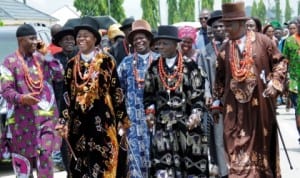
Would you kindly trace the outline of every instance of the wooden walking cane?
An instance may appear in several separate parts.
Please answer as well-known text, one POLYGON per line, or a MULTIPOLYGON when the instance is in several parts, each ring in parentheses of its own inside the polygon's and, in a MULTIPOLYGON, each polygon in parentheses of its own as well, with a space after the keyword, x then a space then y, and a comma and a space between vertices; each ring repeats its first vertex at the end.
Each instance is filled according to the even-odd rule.
MULTIPOLYGON (((291 171, 293 168, 293 167, 290 160, 286 147, 282 134, 280 130, 279 125, 277 119, 277 118, 275 115, 275 120, 277 129, 278 131, 279 137, 283 146, 287 159, 289 163, 291 171)), ((260 75, 260 77, 265 85, 267 84, 266 78, 265 76, 265 72, 263 69, 260 75)), ((268 101, 270 102, 272 112, 276 115, 276 112, 274 109, 275 109, 275 107, 272 101, 268 101)), ((270 97, 268 96, 266 96, 264 92, 262 94, 266 99, 270 97)))
MULTIPOLYGON (((266 94, 265 93, 264 91, 262 94, 264 98, 269 99, 269 100, 271 107, 272 112, 275 114, 275 118, 276 126, 278 131, 279 137, 281 141, 284 151, 290 166, 290 169, 293 169, 293 167, 288 153, 282 136, 279 126, 276 115, 276 110, 273 109, 275 108, 272 100, 269 96, 264 95, 266 94)), ((260 76, 260 78, 263 82, 266 86, 267 85, 266 74, 265 75, 265 70, 262 70, 259 76, 260 76)))
MULTIPOLYGON (((285 143, 280 129, 277 119, 276 115, 275 118, 275 120, 277 129, 278 131, 279 137, 283 146, 286 156, 290 166, 291 171, 293 168, 292 164, 289 157, 285 143)), ((276 114, 276 111, 274 111, 274 107, 275 108, 273 103, 274 102, 270 101, 272 112, 276 114)))
MULTIPOLYGON (((73 149, 72 148, 72 147, 68 139, 67 138, 63 138, 65 141, 67 145, 69 150, 70 150, 71 154, 75 161, 77 161, 77 158, 73 149)), ((66 126, 66 121, 63 119, 59 119, 59 123, 65 126, 66 126)))

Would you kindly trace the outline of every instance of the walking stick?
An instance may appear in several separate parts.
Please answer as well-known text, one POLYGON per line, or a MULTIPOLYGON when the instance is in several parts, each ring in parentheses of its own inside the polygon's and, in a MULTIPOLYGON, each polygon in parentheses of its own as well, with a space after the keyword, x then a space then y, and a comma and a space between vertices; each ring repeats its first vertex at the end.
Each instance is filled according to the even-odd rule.
POLYGON ((70 143, 67 138, 64 138, 65 141, 70 151, 72 156, 73 156, 74 160, 77 161, 77 158, 74 151, 73 150, 70 144, 70 143))
POLYGON ((289 163, 291 171, 293 168, 293 166, 292 165, 287 151, 284 140, 283 141, 283 137, 281 133, 277 119, 275 119, 276 121, 277 129, 282 143, 285 153, 289 163))
MULTIPOLYGON (((291 171, 293 168, 293 167, 290 160, 285 144, 283 137, 281 133, 277 119, 276 115, 275 117, 275 120, 277 129, 279 134, 280 139, 284 149, 287 159, 289 163, 291 171)), ((274 111, 275 108, 273 102, 268 96, 267 97, 263 91, 262 95, 267 99, 268 98, 270 99, 269 103, 270 102, 272 112, 275 114, 276 114, 276 111, 274 111)), ((262 69, 260 76, 260 77, 265 85, 267 84, 265 75, 265 71, 263 70, 262 69)))

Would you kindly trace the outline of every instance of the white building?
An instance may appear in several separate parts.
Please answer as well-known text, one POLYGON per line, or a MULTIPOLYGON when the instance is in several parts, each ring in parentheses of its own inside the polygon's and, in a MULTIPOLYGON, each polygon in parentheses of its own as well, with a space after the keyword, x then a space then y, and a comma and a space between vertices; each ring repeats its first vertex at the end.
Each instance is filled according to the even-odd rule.
POLYGON ((58 19, 57 23, 61 25, 64 25, 67 20, 73 18, 79 18, 81 13, 77 12, 67 5, 65 5, 63 6, 52 13, 51 16, 56 17, 54 18, 58 19))

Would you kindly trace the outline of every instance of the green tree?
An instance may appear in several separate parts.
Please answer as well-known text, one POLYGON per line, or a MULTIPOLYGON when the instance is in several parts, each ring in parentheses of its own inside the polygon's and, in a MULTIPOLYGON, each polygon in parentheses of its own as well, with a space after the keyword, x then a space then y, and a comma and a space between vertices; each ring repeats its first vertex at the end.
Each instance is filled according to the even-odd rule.
POLYGON ((108 2, 105 0, 75 0, 74 2, 74 6, 77 10, 81 12, 81 16, 92 16, 107 15, 108 13, 108 2))
POLYGON ((156 29, 159 21, 159 12, 158 8, 159 4, 158 5, 159 1, 157 0, 142 0, 141 3, 141 5, 143 12, 142 18, 148 21, 152 28, 156 29))
POLYGON ((300 16, 300 0, 298 2, 298 16, 300 16))
POLYGON ((260 0, 257 7, 257 17, 260 19, 263 24, 265 23, 266 15, 266 8, 264 3, 263 0, 260 0))
POLYGON ((0 19, 0 26, 4 26, 4 22, 0 19))
POLYGON ((280 4, 280 0, 275 0, 275 19, 276 19, 281 23, 282 22, 282 18, 281 14, 282 12, 281 11, 280 4))
POLYGON ((299 16, 300 14, 300 1, 298 0, 298 15, 296 16, 299 16))
POLYGON ((222 0, 222 4, 225 3, 231 3, 233 1, 231 0, 222 0))
POLYGON ((122 5, 123 5, 124 0, 109 0, 110 2, 110 7, 109 11, 110 13, 108 14, 115 18, 118 22, 120 22, 126 17, 125 14, 124 9, 122 5))
POLYGON ((289 0, 286 0, 285 15, 285 21, 287 21, 291 20, 292 14, 292 8, 291 8, 289 0))
POLYGON ((213 10, 214 2, 214 0, 202 0, 201 9, 204 9, 213 10))
POLYGON ((251 12, 251 16, 254 17, 258 16, 257 15, 257 4, 255 0, 254 0, 252 4, 251 12))
POLYGON ((179 11, 178 7, 177 0, 167 0, 168 8, 168 24, 172 24, 176 22, 179 22, 180 20, 179 15, 179 11))
POLYGON ((179 10, 181 13, 181 21, 194 21, 195 19, 195 5, 193 2, 192 4, 190 0, 180 0, 179 3, 179 10))

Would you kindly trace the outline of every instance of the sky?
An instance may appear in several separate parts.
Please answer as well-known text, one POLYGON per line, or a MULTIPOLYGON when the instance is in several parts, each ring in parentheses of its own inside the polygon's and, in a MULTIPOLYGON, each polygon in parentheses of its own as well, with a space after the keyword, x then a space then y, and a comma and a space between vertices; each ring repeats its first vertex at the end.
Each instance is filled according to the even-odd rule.
MULTIPOLYGON (((61 7, 65 5, 69 5, 71 8, 73 5, 74 0, 26 0, 28 5, 39 10, 44 12, 48 14, 52 13, 61 7)), ((140 0, 124 0, 123 6, 124 6, 126 17, 132 16, 136 18, 134 19, 138 19, 142 18, 142 11, 140 5, 140 0)), ((161 6, 161 10, 162 24, 164 24, 167 19, 167 13, 165 9, 166 9, 166 0, 160 0, 161 6)), ((214 9, 221 9, 221 0, 215 0, 215 4, 214 9)), ((274 4, 274 0, 264 0, 266 6, 269 6, 274 4)), ((291 7, 297 7, 297 0, 289 0, 290 2, 291 7)), ((247 6, 251 6, 253 2, 253 0, 245 0, 245 5, 247 6)), ((285 1, 282 0, 280 1, 282 9, 284 12, 285 5, 285 1)), ((258 0, 254 0, 258 3, 260 1, 258 0)), ((201 2, 201 0, 197 0, 195 1, 201 2)), ((24 1, 22 0, 17 0, 22 2, 24 1)), ((297 10, 296 8, 295 11, 297 10)), ((197 12, 196 15, 197 17, 197 12)))

